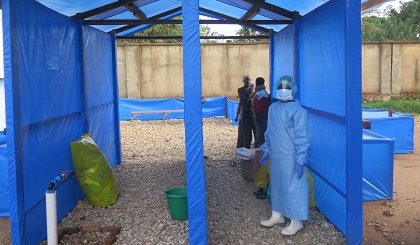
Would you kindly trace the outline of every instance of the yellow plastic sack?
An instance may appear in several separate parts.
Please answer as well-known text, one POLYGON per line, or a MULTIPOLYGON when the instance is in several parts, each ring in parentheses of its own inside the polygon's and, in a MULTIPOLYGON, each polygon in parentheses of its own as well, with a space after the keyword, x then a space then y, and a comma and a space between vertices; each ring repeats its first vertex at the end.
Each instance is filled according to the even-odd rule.
POLYGON ((254 175, 253 177, 255 186, 261 188, 266 188, 269 182, 270 178, 270 159, 268 159, 267 162, 268 163, 264 166, 260 165, 255 169, 254 170, 254 175))
POLYGON ((316 206, 316 202, 314 196, 314 182, 313 178, 308 169, 306 169, 306 175, 308 183, 309 197, 309 207, 311 208, 315 208, 316 206))
POLYGON ((106 207, 115 203, 118 196, 118 188, 116 178, 110 165, 106 158, 97 146, 91 137, 90 132, 81 136, 77 141, 71 142, 71 150, 73 163, 77 180, 87 199, 88 203, 95 206, 106 207))

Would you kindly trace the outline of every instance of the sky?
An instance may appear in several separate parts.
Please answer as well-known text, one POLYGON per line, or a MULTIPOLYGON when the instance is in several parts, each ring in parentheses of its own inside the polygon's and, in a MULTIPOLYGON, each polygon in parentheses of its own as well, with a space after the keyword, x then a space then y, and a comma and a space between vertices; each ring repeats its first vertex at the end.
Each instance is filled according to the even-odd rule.
POLYGON ((226 36, 237 36, 236 31, 237 31, 242 28, 241 27, 240 25, 226 24, 220 24, 216 25, 206 25, 210 27, 210 32, 216 32, 219 34, 223 34, 226 36))
MULTIPOLYGON (((212 24, 210 25, 205 25, 210 27, 210 33, 215 32, 216 32, 219 34, 224 34, 224 36, 234 36, 238 35, 236 33, 237 30, 241 29, 241 27, 240 25, 230 24, 212 24)), ((216 20, 216 19, 205 16, 201 16, 200 14, 200 19, 205 20, 216 20)))
POLYGON ((370 10, 374 10, 376 14, 373 14, 380 17, 382 17, 385 10, 389 7, 391 7, 397 10, 398 12, 400 9, 401 3, 403 3, 412 1, 414 0, 388 0, 388 1, 380 5, 375 9, 368 9, 370 10))
MULTIPOLYGON (((219 24, 217 25, 206 25, 210 27, 210 32, 216 32, 220 34, 224 34, 226 36, 236 36, 236 31, 242 28, 241 27, 240 25, 223 24, 219 24)), ((378 13, 383 13, 385 9, 389 6, 391 6, 395 9, 398 9, 401 4, 399 3, 402 2, 408 2, 413 0, 388 0, 388 1, 384 3, 377 8, 378 13)), ((204 16, 200 16, 200 19, 215 19, 204 16)))
POLYGON ((400 2, 403 3, 413 1, 411 0, 396 0, 390 1, 388 0, 388 1, 379 6, 378 9, 382 11, 386 9, 389 6, 393 7, 395 9, 399 10, 400 5, 401 6, 400 2))

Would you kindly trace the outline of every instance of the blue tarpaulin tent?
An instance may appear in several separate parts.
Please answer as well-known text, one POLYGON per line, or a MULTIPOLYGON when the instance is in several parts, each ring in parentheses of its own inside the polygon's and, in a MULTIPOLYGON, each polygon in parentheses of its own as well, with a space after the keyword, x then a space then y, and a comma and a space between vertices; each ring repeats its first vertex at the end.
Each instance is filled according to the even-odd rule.
MULTIPOLYGON (((199 18, 200 14, 247 26, 269 34, 270 46, 271 84, 284 74, 294 75, 299 86, 298 97, 310 114, 311 134, 311 149, 308 167, 314 177, 317 206, 346 237, 349 244, 362 244, 362 192, 361 55, 361 1, 347 0, 303 0, 299 1, 279 0, 191 0, 175 1, 153 0, 89 0, 3 0, 4 52, 7 130, 7 152, 10 206, 10 219, 13 244, 34 244, 46 238, 45 200, 44 196, 48 183, 64 170, 72 168, 69 143, 88 131, 113 167, 122 162, 120 142, 116 61, 116 38, 142 30, 163 20, 182 14, 183 36, 184 101, 188 200, 189 243, 194 244, 207 244, 206 201, 204 171, 201 97, 202 93, 199 18)), ((73 174, 57 191, 59 221, 73 208, 83 195, 73 174)))
POLYGON ((0 217, 8 217, 9 215, 9 204, 8 185, 8 179, 7 158, 6 137, 7 136, 1 135, 0 136, 0 217))
POLYGON ((362 112, 362 118, 366 120, 370 121, 371 125, 370 131, 387 137, 395 139, 394 153, 398 154, 405 153, 410 153, 414 152, 414 116, 393 111, 390 116, 388 110, 383 110, 363 109, 362 112))
POLYGON ((363 130, 363 200, 366 201, 381 200, 392 199, 393 195, 393 184, 394 162, 394 140, 372 132, 368 130, 363 130))

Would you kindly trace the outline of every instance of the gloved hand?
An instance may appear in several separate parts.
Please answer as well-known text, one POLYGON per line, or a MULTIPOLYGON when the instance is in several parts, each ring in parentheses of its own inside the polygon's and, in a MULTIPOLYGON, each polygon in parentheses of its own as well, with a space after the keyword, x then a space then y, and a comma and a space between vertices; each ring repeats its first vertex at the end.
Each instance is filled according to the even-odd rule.
POLYGON ((297 175, 297 179, 300 179, 302 176, 305 170, 305 167, 303 163, 297 162, 295 164, 295 170, 297 175))
POLYGON ((267 164, 268 159, 269 155, 268 153, 264 151, 264 152, 260 159, 260 164, 264 166, 267 164))
POLYGON ((238 119, 239 115, 236 115, 235 119, 234 117, 234 122, 238 122, 238 121, 239 117, 238 119))

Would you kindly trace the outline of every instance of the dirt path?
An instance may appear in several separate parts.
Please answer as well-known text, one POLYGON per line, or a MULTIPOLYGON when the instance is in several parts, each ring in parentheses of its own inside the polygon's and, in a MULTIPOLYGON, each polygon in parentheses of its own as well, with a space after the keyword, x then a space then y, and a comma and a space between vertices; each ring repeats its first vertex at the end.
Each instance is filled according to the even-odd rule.
POLYGON ((0 244, 2 245, 6 245, 11 244, 10 236, 10 232, 9 219, 7 218, 0 218, 0 244))
POLYGON ((382 244, 380 245, 393 244, 397 244, 416 245, 420 244, 420 150, 420 116, 415 119, 415 152, 408 154, 394 154, 394 196, 393 200, 379 201, 364 203, 364 244, 371 245, 382 244))

